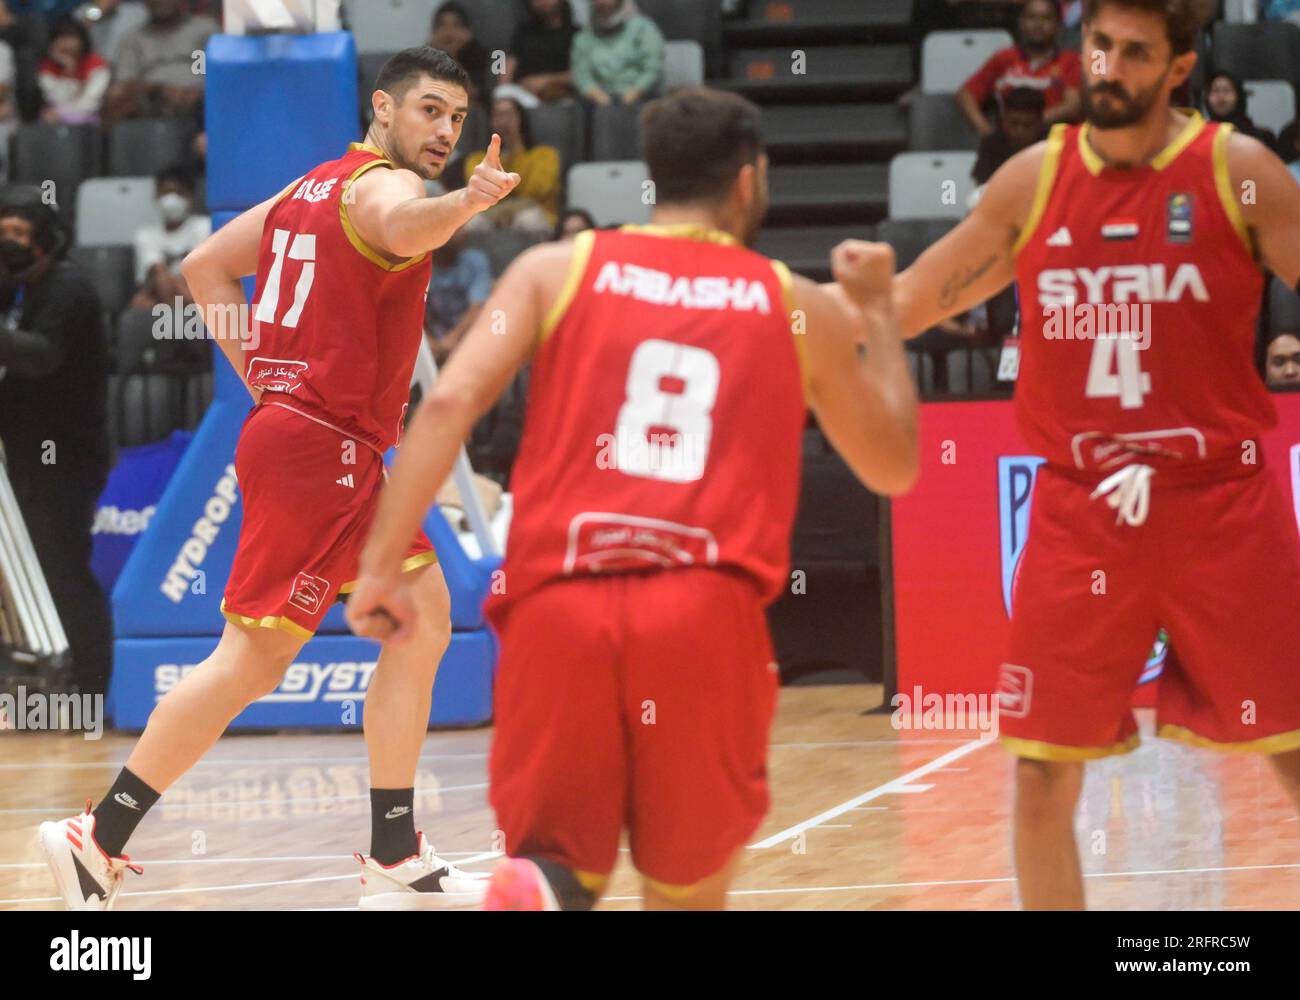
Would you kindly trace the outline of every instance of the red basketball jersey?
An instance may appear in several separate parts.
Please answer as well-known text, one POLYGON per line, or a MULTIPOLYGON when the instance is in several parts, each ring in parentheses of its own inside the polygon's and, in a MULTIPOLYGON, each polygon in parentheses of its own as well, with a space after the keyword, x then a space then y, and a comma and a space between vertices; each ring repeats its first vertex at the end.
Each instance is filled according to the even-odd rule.
POLYGON ((1105 471, 1136 458, 1162 471, 1162 479, 1231 475, 1243 470, 1243 445, 1277 423, 1275 408, 1253 362, 1257 317, 1263 282, 1229 177, 1225 153, 1230 126, 1209 124, 1196 114, 1175 141, 1150 163, 1127 171, 1106 166, 1087 143, 1088 126, 1055 126, 1051 132, 1032 213, 1016 246, 1021 320, 1021 360, 1016 393, 1018 423, 1030 446, 1050 461, 1078 470, 1105 471))
POLYGON ((750 576, 768 600, 783 588, 788 570, 788 546, 797 504, 805 407, 797 336, 791 330, 789 273, 782 265, 745 248, 725 234, 684 227, 649 226, 580 234, 566 292, 551 311, 533 364, 523 437, 513 475, 515 511, 504 564, 507 599, 522 596, 547 580, 569 576, 706 566, 732 567, 750 576))
POLYGON ((253 311, 255 346, 248 351, 246 375, 252 387, 264 390, 263 403, 280 403, 332 425, 382 453, 397 442, 409 397, 410 381, 423 329, 424 302, 432 270, 428 254, 393 264, 362 240, 348 219, 348 187, 369 169, 393 166, 375 146, 354 142, 343 157, 317 166, 276 202, 265 221, 260 248, 253 311))

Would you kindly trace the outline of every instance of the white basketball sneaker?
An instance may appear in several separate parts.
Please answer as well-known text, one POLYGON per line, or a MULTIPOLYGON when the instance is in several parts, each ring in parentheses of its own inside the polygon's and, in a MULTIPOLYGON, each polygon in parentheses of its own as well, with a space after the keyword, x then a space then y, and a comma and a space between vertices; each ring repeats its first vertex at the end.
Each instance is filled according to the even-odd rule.
POLYGON ((95 819, 88 800, 85 813, 59 821, 42 823, 39 830, 39 840, 67 909, 77 911, 109 910, 113 908, 127 870, 140 875, 143 869, 131 863, 129 857, 111 857, 102 850, 94 838, 95 819))
POLYGON ((472 907, 482 903, 490 877, 489 873, 464 872, 437 856, 424 834, 419 832, 416 854, 387 867, 373 858, 356 853, 355 857, 361 865, 361 895, 359 905, 361 910, 407 910, 440 909, 462 905, 472 907))

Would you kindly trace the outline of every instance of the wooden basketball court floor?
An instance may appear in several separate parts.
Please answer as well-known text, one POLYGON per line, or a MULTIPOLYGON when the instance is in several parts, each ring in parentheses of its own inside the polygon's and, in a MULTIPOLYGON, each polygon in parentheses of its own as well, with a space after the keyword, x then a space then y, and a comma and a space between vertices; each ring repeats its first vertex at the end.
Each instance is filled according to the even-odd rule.
MULTIPOLYGON (((773 808, 748 850, 729 902, 734 909, 1010 909, 1016 905, 1010 853, 1011 757, 974 731, 897 732, 886 714, 862 714, 882 701, 878 685, 783 688, 770 751, 773 808)), ((367 767, 361 734, 229 735, 153 809, 127 850, 146 872, 128 880, 117 905, 121 909, 355 909, 358 883, 353 851, 369 849, 367 767)), ((1262 757, 1196 750, 1152 737, 1149 713, 1142 719, 1144 744, 1132 755, 1091 763, 1077 824, 1090 907, 1102 909, 1292 909, 1300 907, 1300 825, 1262 757)), ((134 737, 109 733, 96 742, 77 735, 0 732, 0 908, 54 908, 53 887, 34 839, 38 823, 79 811, 87 798, 98 799, 128 754, 134 737)), ((469 869, 488 870, 494 862, 492 814, 485 800, 489 729, 430 733, 420 761, 416 818, 444 856, 469 869)), ((638 882, 624 851, 602 908, 631 910, 639 905, 638 882)))

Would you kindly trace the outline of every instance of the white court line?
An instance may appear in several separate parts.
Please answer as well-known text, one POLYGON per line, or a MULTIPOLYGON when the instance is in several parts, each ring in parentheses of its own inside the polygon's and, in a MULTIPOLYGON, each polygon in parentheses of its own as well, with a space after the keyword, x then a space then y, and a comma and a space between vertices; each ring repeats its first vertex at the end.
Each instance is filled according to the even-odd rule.
POLYGON ((919 787, 909 784, 914 780, 939 769, 981 747, 995 744, 996 740, 979 738, 968 742, 951 750, 928 763, 886 783, 827 810, 811 818, 768 837, 750 846, 755 849, 763 849, 777 845, 842 814, 886 794, 918 792, 932 786, 919 787))
MULTIPOLYGON (((767 889, 729 890, 727 894, 731 896, 873 890, 877 889, 916 888, 967 885, 986 885, 1015 882, 1014 876, 979 879, 944 880, 828 886, 788 887, 767 889)), ((1254 865, 1117 872, 1085 873, 1083 878, 1100 879, 1210 873, 1230 873, 1242 871, 1292 869, 1300 868, 1300 863, 1295 864, 1254 865)), ((605 897, 608 901, 633 901, 642 899, 640 895, 605 897)))
MULTIPOLYGON (((234 891, 247 889, 356 879, 358 875, 354 872, 346 875, 326 876, 212 886, 198 886, 158 890, 126 891, 120 892, 122 897, 132 897, 182 895, 192 893, 234 891)), ((62 897, 31 897, 12 899, 0 899, 0 905, 40 902, 60 902, 62 897)), ((477 855, 471 855, 460 863, 465 865, 500 856, 499 852, 482 852, 477 855)), ((149 862, 142 860, 141 864, 147 866, 149 862)))
MULTIPOLYGON (((203 759, 192 766, 191 770, 202 767, 221 766, 283 764, 360 763, 369 761, 366 755, 327 757, 230 758, 203 759)), ((125 766, 126 759, 116 761, 48 762, 39 760, 23 763, 0 763, 0 770, 112 768, 120 769, 125 766)), ((487 759, 488 753, 434 754, 421 755, 420 760, 487 759)))
MULTIPOLYGON (((280 856, 229 858, 196 857, 190 858, 139 861, 150 867, 176 865, 201 864, 266 863, 283 862, 343 861, 352 860, 353 854, 310 856, 280 856)), ((0 870, 44 869, 48 866, 44 861, 31 863, 0 863, 0 870)), ((438 856, 444 858, 482 858, 482 852, 460 851, 439 851, 438 856)), ((460 863, 473 863, 467 860, 460 863)))
MULTIPOLYGON (((369 800, 369 793, 362 795, 267 799, 259 800, 225 800, 221 801, 187 800, 168 802, 160 800, 157 808, 225 808, 273 805, 291 805, 326 802, 337 802, 369 800)), ((37 814, 50 813, 79 816, 85 807, 24 807, 22 808, 0 809, 0 815, 15 814, 37 814)), ((488 783, 416 789, 416 797, 445 793, 487 789, 488 783)))

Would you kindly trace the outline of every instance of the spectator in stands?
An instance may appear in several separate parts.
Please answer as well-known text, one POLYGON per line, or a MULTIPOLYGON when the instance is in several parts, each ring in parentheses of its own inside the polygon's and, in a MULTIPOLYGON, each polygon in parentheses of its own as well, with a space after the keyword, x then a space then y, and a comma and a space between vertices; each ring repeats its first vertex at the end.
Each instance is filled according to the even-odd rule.
POLYGON ((469 97, 476 102, 490 89, 491 63, 490 53, 474 36, 468 13, 463 5, 455 0, 449 0, 438 7, 433 17, 429 44, 448 53, 464 67, 470 78, 469 97))
POLYGON ((466 247, 466 235, 463 227, 445 244, 431 253, 433 268, 426 301, 425 332, 431 339, 435 360, 440 364, 447 358, 476 317, 490 294, 493 282, 489 260, 482 251, 466 247))
POLYGON ((109 368, 99 300, 92 283, 73 265, 60 258, 65 240, 52 209, 37 199, 0 208, 0 437, 3 441, 7 470, 31 539, 71 647, 74 683, 87 693, 105 692, 111 665, 111 627, 107 601, 91 570, 92 532, 96 500, 107 481, 111 451, 108 437, 107 386, 109 368))
POLYGON ((123 36, 116 52, 115 77, 105 101, 104 116, 109 121, 140 116, 191 116, 201 121, 199 111, 203 93, 203 74, 197 72, 197 54, 203 51, 210 36, 220 30, 215 21, 205 16, 188 14, 181 0, 146 0, 150 17, 147 24, 123 36))
POLYGON ((556 100, 572 93, 570 61, 573 40, 577 32, 569 0, 527 0, 527 18, 515 29, 502 83, 516 83, 543 101, 556 100))
POLYGON ((981 136, 991 135, 996 127, 985 113, 985 106, 995 102, 1000 115, 1002 102, 1009 91, 1018 87, 1042 90, 1045 100, 1045 123, 1049 125, 1058 122, 1075 120, 1080 112, 1081 61, 1077 52, 1059 47, 1060 12, 1054 0, 1026 0, 1019 19, 1019 44, 994 53, 964 85, 957 95, 957 101, 964 114, 981 136))
POLYGON ((64 18, 52 28, 46 56, 38 68, 38 80, 45 103, 41 120, 54 123, 77 124, 98 122, 102 103, 110 82, 111 71, 107 62, 94 51, 89 34, 81 23, 71 18, 64 18))
POLYGON ((580 95, 598 105, 622 104, 633 105, 654 94, 662 83, 664 51, 664 39, 659 29, 651 19, 641 14, 634 0, 592 0, 590 27, 575 34, 571 56, 573 83, 580 95))
POLYGON ((1231 123, 1238 132, 1260 140, 1271 148, 1276 145, 1276 138, 1270 130, 1256 126, 1246 112, 1246 94, 1240 81, 1228 72, 1218 71, 1210 77, 1205 93, 1205 108, 1207 117, 1212 121, 1231 123))
MULTIPOLYGON (((510 228, 549 235, 555 226, 563 190, 558 151, 550 145, 534 145, 530 124, 522 106, 512 98, 497 97, 491 105, 491 129, 501 137, 501 164, 506 171, 520 174, 521 182, 509 197, 475 217, 468 225, 471 229, 510 228)), ((467 180, 486 156, 486 149, 467 155, 464 171, 467 180)))
POLYGON ((188 287, 180 270, 180 265, 184 257, 211 233, 211 219, 207 216, 192 213, 194 186, 191 174, 182 167, 171 167, 160 172, 156 179, 157 206, 161 224, 146 225, 137 230, 134 239, 136 279, 140 287, 130 304, 132 308, 152 309, 159 304, 172 308, 179 297, 186 306, 192 302, 188 287))
POLYGON ((1020 87, 1011 90, 1005 95, 998 126, 980 140, 976 163, 971 173, 977 184, 983 186, 1002 165, 1016 153, 1043 138, 1045 131, 1045 96, 1042 90, 1020 87))
POLYGON ((95 2, 83 3, 74 11, 74 16, 89 32, 93 49, 102 54, 111 64, 116 58, 117 48, 123 37, 142 28, 149 20, 148 9, 139 0, 95 0, 95 2))
POLYGON ((571 239, 581 232, 596 228, 594 218, 584 209, 571 208, 563 213, 555 228, 553 239, 558 241, 571 239))
POLYGON ((1272 334, 1266 346, 1265 369, 1266 382, 1271 387, 1300 387, 1300 331, 1280 331, 1272 334))

